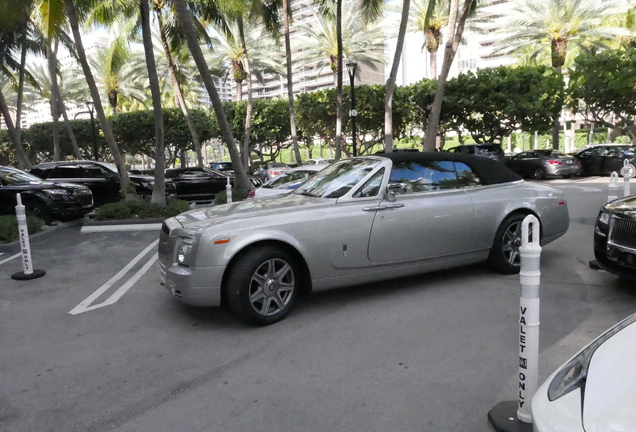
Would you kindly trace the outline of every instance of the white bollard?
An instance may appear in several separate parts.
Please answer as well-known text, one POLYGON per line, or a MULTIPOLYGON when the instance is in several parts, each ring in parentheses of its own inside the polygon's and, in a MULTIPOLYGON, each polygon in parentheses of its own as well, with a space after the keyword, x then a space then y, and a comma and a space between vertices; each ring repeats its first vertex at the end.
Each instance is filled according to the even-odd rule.
POLYGON ((25 207, 22 203, 21 195, 18 193, 16 196, 17 204, 15 208, 17 217, 19 238, 22 255, 23 271, 15 273, 11 276, 12 279, 19 280, 26 280, 38 278, 45 275, 45 270, 33 270, 31 254, 25 207))
POLYGON ((232 203, 232 187, 230 181, 230 177, 227 177, 226 192, 227 199, 227 203, 232 203))
POLYGON ((524 423, 532 423, 531 400, 538 387, 538 362, 539 340, 540 310, 540 263, 541 247, 539 242, 540 224, 537 218, 529 214, 522 222, 522 243, 520 249, 521 264, 520 273, 521 293, 520 297, 519 342, 519 350, 518 401, 517 418, 524 423), (532 239, 528 240, 532 229, 532 239))
POLYGON ((613 171, 610 176, 610 182, 608 188, 608 202, 614 200, 618 198, 618 173, 615 171, 613 171))
POLYGON ((628 159, 625 159, 623 164, 623 168, 621 169, 621 173, 624 179, 624 196, 629 196, 630 194, 630 178, 632 173, 631 172, 631 167, 628 159))

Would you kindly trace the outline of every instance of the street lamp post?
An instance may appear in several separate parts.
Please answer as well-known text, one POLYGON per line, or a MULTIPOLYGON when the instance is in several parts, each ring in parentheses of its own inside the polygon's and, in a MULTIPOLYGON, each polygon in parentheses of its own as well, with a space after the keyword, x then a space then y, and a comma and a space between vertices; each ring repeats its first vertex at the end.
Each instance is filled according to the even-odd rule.
POLYGON ((99 159, 97 144, 96 133, 95 129, 94 116, 94 103, 87 100, 86 104, 90 115, 91 123, 92 134, 93 146, 94 159, 97 160, 99 159))
POLYGON ((349 112, 351 118, 352 126, 352 138, 353 150, 352 155, 357 157, 357 151, 356 138, 357 134, 356 119, 357 115, 355 95, 354 85, 355 75, 357 67, 357 63, 353 62, 346 63, 346 65, 350 80, 351 109, 349 112))

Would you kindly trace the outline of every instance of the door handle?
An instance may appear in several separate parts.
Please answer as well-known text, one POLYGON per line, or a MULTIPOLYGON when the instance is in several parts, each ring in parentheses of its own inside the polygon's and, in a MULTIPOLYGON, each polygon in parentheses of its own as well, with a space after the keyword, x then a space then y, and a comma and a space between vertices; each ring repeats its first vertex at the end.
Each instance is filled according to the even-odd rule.
POLYGON ((363 208, 363 211, 379 211, 390 210, 404 207, 404 204, 389 204, 391 205, 387 205, 375 207, 369 207, 363 208))

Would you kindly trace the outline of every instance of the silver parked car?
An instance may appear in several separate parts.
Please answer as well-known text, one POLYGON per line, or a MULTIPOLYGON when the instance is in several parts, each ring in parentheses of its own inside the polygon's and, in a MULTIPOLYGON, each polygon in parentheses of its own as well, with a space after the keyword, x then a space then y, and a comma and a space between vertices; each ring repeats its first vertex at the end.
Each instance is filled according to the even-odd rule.
POLYGON ((322 170, 290 194, 264 199, 256 199, 185 212, 164 222, 159 243, 160 274, 162 282, 173 296, 187 304, 201 306, 227 305, 242 320, 259 325, 271 324, 284 318, 292 309, 301 291, 314 291, 393 278, 485 261, 501 273, 519 272, 519 252, 522 219, 529 214, 537 216, 541 224, 541 245, 550 242, 565 234, 569 225, 568 209, 563 192, 550 187, 526 182, 502 164, 488 158, 442 152, 404 152, 379 156, 358 157, 339 161, 322 170))

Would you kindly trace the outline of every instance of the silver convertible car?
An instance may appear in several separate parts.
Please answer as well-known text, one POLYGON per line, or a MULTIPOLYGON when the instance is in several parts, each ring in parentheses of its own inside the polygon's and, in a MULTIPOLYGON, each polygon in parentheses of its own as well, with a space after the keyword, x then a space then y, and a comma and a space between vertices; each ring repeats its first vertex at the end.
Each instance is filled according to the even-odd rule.
POLYGON ((288 195, 245 201, 185 212, 164 222, 159 243, 160 277, 169 292, 184 303, 197 306, 228 306, 241 319, 252 324, 267 325, 283 319, 292 309, 301 291, 314 291, 399 277, 486 261, 497 271, 510 274, 518 272, 522 219, 532 213, 540 220, 542 245, 561 237, 569 227, 568 208, 562 192, 550 187, 526 182, 499 162, 487 158, 442 152, 406 153, 358 157, 335 162, 288 195))

